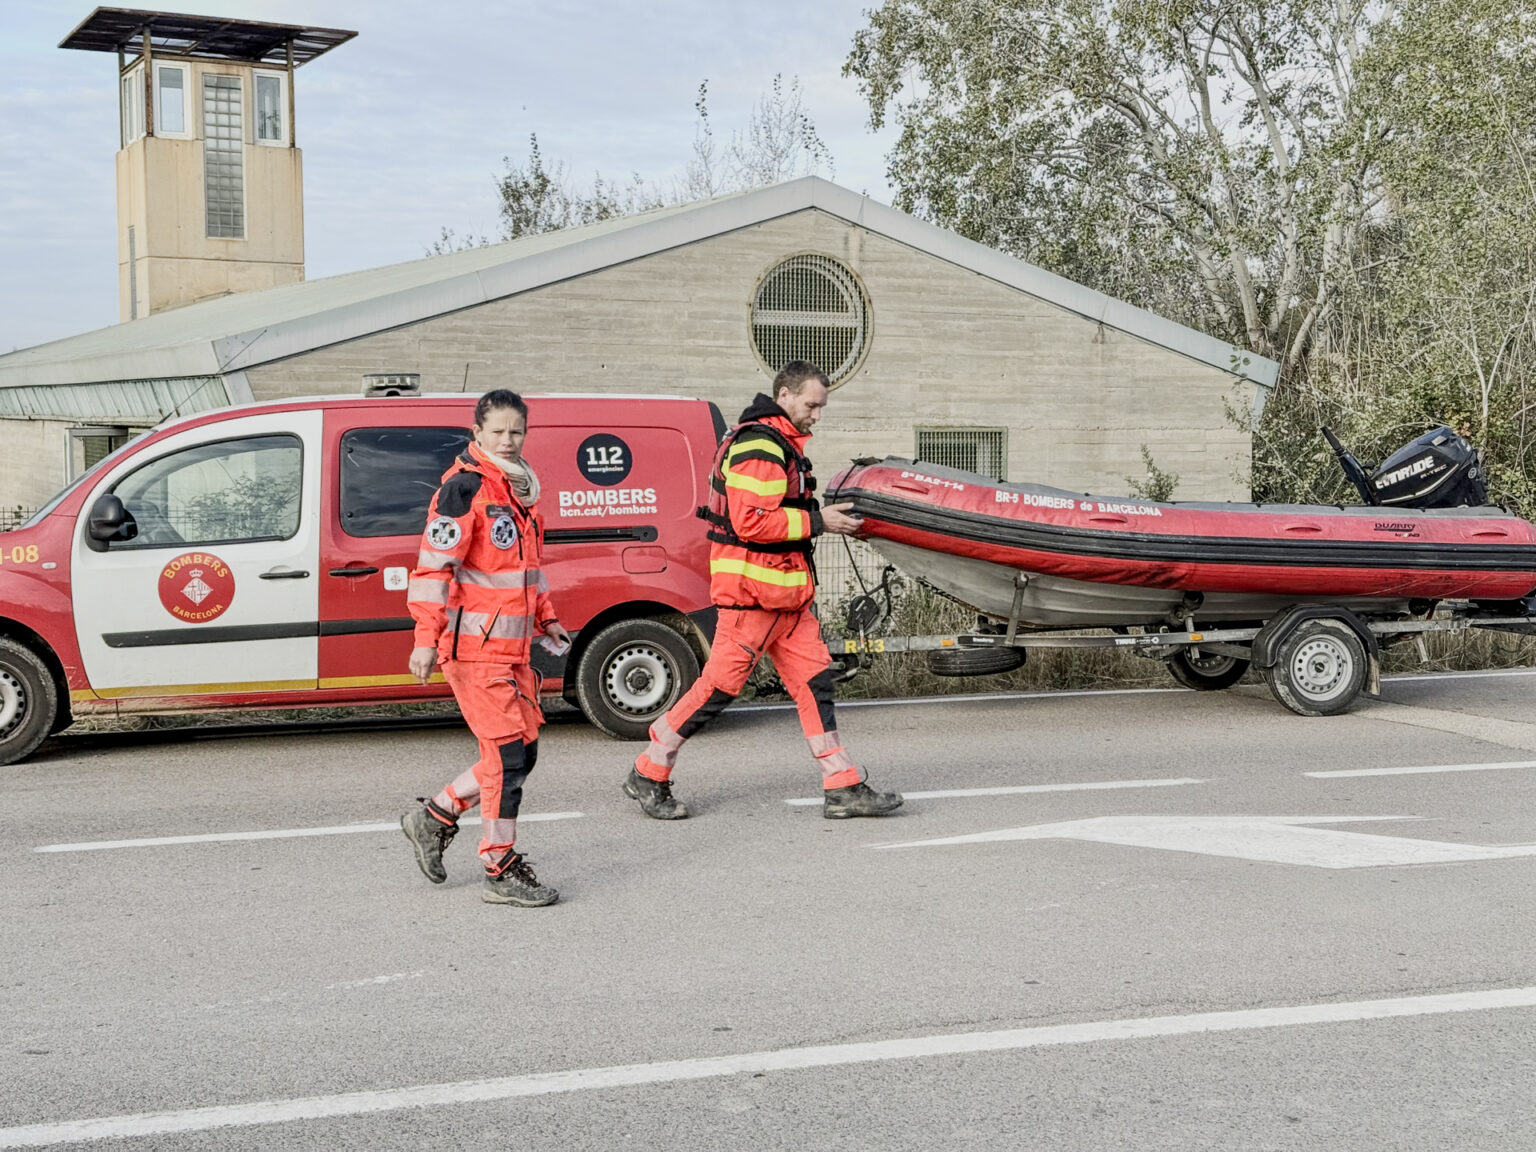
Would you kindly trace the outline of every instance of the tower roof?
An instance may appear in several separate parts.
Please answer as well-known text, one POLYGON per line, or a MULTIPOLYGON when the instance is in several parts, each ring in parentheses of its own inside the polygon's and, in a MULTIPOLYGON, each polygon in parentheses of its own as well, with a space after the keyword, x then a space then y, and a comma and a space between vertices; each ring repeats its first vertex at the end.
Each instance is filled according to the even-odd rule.
POLYGON ((120 8, 98 7, 59 44, 60 48, 137 54, 143 51, 144 35, 148 33, 151 53, 285 66, 290 42, 294 66, 308 62, 357 35, 355 31, 120 8))

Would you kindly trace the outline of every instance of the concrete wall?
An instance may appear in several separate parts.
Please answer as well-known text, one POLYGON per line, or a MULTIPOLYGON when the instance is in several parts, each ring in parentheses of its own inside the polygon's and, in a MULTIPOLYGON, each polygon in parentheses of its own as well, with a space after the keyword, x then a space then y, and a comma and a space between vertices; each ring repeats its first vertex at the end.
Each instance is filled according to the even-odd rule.
POLYGON ((1250 439, 1227 421, 1223 401, 1251 405, 1254 388, 1223 371, 1085 320, 1035 298, 816 211, 807 211, 527 293, 246 371, 256 399, 358 391, 364 373, 417 372, 426 391, 479 391, 506 385, 528 392, 656 392, 706 397, 732 419, 771 378, 750 345, 749 310, 758 281, 778 261, 797 252, 818 251, 846 261, 862 279, 871 301, 872 343, 863 365, 837 389, 811 447, 823 476, 856 455, 913 455, 916 426, 1008 427, 1009 478, 1119 495, 1143 471, 1138 446, 1147 444, 1160 468, 1181 474, 1177 499, 1246 499, 1250 439))
POLYGON ((71 425, 66 422, 0 419, 0 511, 8 512, 18 507, 35 509, 57 493, 66 483, 65 455, 68 444, 67 430, 71 425))
POLYGON ((298 148, 255 143, 254 69, 238 65, 176 60, 188 67, 187 116, 188 138, 144 135, 117 153, 120 320, 130 320, 132 294, 129 276, 136 276, 139 317, 201 299, 299 282, 305 277, 302 202, 302 154, 298 148), (246 239, 210 238, 206 233, 202 107, 202 77, 206 74, 238 75, 242 81, 246 239), (128 229, 134 227, 134 262, 130 267, 128 229))

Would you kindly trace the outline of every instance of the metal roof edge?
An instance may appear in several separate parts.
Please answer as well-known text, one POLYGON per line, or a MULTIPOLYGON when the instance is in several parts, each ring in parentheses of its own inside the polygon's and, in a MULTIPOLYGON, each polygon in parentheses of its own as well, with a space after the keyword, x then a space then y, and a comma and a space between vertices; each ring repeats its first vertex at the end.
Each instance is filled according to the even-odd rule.
POLYGON ((164 379, 218 375, 221 371, 215 348, 207 339, 200 338, 169 346, 110 351, 73 359, 6 364, 0 356, 0 389, 15 387, 106 383, 129 380, 164 379))
POLYGON ((1084 317, 1247 379, 1265 389, 1274 387, 1280 367, 1277 362, 1094 290, 841 186, 814 176, 793 183, 810 183, 813 206, 870 231, 975 272, 1084 317))
POLYGON ((509 258, 505 263, 357 302, 214 341, 214 352, 223 370, 234 371, 272 362, 365 335, 421 321, 611 267, 813 207, 814 178, 802 179, 704 203, 689 210, 638 222, 634 226, 531 254, 509 258))

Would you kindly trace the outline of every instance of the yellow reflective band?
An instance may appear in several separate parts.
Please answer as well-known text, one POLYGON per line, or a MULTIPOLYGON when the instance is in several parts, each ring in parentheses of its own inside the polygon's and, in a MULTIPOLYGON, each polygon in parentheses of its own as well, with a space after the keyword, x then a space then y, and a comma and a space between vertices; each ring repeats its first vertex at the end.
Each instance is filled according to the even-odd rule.
POLYGON ((762 451, 781 461, 785 460, 782 448, 775 442, 764 437, 748 439, 745 443, 738 441, 734 442, 727 456, 727 463, 732 462, 741 454, 751 451, 762 451))
POLYGON ((711 574, 724 572, 742 576, 762 582, 787 587, 805 586, 809 574, 805 571, 784 571, 768 568, 738 559, 720 558, 711 560, 710 565, 711 574))
POLYGON ((796 509, 784 509, 788 521, 787 540, 795 540, 805 538, 809 533, 809 516, 804 510, 796 509))
POLYGON ((785 494, 787 490, 787 479, 761 480, 728 470, 725 474, 725 486, 743 489, 758 495, 768 496, 785 494))

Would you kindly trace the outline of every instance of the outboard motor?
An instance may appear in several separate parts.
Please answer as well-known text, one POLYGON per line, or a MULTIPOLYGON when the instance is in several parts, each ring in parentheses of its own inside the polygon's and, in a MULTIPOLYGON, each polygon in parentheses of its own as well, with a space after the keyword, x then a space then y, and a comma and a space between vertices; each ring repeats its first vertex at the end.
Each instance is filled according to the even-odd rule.
POLYGON ((1367 504, 1425 509, 1484 505, 1487 501, 1486 483, 1478 451, 1449 427, 1441 426, 1402 447, 1369 473, 1327 428, 1322 431, 1338 456, 1344 470, 1367 504))

